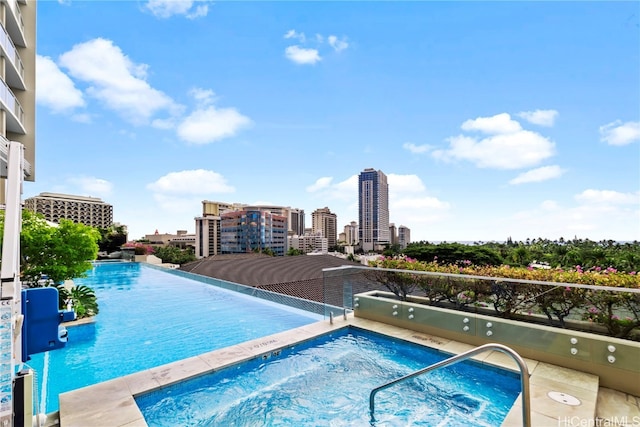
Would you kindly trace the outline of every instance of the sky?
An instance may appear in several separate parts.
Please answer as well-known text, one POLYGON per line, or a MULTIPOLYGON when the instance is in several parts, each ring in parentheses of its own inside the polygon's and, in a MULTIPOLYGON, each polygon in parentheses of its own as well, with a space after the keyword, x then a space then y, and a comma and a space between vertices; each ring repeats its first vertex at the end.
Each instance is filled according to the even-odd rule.
POLYGON ((23 198, 47 192, 98 197, 113 206, 114 221, 127 225, 131 241, 153 233, 195 232, 195 218, 202 215, 202 201, 288 206, 305 210, 307 228, 314 210, 327 207, 337 215, 338 229, 358 219, 358 174, 368 167, 383 171, 388 177, 390 222, 410 228, 412 241, 523 241, 530 238, 640 241, 640 7, 638 2, 513 2, 221 1, 160 0, 142 1, 41 1, 37 3, 36 181, 24 183, 23 198))

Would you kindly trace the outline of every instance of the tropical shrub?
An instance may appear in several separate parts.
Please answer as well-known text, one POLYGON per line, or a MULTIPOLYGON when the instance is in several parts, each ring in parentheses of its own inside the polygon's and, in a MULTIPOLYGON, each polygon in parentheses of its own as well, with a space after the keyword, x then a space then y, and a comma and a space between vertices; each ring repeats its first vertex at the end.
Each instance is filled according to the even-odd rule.
POLYGON ((66 308, 69 303, 76 314, 77 319, 85 318, 94 316, 98 314, 99 310, 97 298, 93 289, 85 285, 75 285, 69 289, 68 289, 62 285, 58 285, 57 288, 59 292, 59 303, 61 308, 66 308))
POLYGON ((473 265, 468 259, 454 264, 439 264, 437 259, 431 262, 421 262, 405 256, 383 258, 368 264, 373 267, 388 269, 422 271, 441 273, 441 275, 424 275, 399 271, 387 272, 375 269, 365 274, 371 279, 384 286, 402 300, 406 300, 413 292, 422 292, 431 305, 442 305, 467 310, 477 307, 492 307, 498 317, 512 318, 540 314, 551 326, 566 327, 566 320, 586 320, 604 326, 610 335, 621 338, 629 338, 640 326, 640 292, 640 278, 635 272, 625 273, 612 268, 593 267, 586 270, 578 265, 571 269, 562 269, 502 266, 473 265), (634 289, 634 292, 623 292, 623 288, 634 289), (581 285, 598 286, 596 288, 581 285))

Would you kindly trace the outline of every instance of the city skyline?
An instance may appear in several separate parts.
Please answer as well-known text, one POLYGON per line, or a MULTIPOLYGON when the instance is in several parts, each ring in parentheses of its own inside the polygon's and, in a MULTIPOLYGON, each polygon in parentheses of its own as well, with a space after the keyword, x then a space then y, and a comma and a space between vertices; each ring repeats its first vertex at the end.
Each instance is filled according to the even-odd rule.
POLYGON ((193 232, 203 199, 304 208, 308 225, 313 211, 327 206, 337 217, 338 230, 358 219, 358 173, 367 168, 384 171, 389 181, 389 222, 410 228, 412 241, 498 241, 537 238, 640 240, 640 92, 639 15, 633 2, 262 2, 155 1, 149 2, 38 2, 37 61, 36 182, 25 182, 23 199, 45 192, 98 197, 114 206, 114 221, 127 225, 133 240, 157 230, 161 233, 193 232))

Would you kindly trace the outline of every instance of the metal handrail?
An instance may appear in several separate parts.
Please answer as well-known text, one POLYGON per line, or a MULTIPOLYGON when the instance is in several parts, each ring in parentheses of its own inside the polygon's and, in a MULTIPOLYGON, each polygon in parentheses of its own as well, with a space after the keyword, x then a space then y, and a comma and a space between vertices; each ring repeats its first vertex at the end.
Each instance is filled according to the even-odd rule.
POLYGON ((501 344, 493 343, 489 343, 459 354, 397 379, 377 387, 372 390, 370 394, 369 401, 371 420, 375 422, 374 415, 375 395, 382 390, 411 378, 427 373, 431 371, 463 361, 475 355, 488 350, 496 350, 511 356, 518 366, 520 371, 521 383, 522 407, 523 427, 531 427, 530 403, 529 384, 529 372, 526 363, 519 354, 510 348, 501 344))

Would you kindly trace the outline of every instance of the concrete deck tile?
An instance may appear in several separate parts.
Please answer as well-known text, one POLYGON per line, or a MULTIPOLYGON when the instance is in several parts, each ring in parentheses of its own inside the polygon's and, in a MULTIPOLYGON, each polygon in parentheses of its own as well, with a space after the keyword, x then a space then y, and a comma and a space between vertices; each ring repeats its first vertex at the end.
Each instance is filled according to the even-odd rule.
POLYGON ((158 367, 150 369, 149 371, 154 379, 162 386, 168 385, 178 381, 186 379, 211 371, 211 367, 202 359, 198 357, 190 357, 192 358, 185 359, 158 367))
POLYGON ((410 342, 430 347, 436 349, 440 350, 449 343, 452 341, 450 340, 441 338, 431 335, 413 331, 403 338, 410 342))
POLYGON ((598 393, 596 414, 596 418, 600 420, 600 425, 621 426, 640 426, 640 408, 636 405, 637 401, 635 396, 629 395, 612 389, 601 387, 598 393))
POLYGON ((144 370, 139 372, 122 377, 122 379, 127 385, 132 395, 136 395, 150 389, 156 388, 161 386, 160 382, 155 378, 153 376, 150 370, 144 370))
MULTIPOLYGON (((523 425, 522 405, 520 400, 517 400, 516 402, 501 425, 501 427, 522 427, 523 425)), ((531 425, 537 427, 558 427, 558 418, 551 417, 532 410, 530 415, 531 425)))
POLYGON ((538 363, 533 372, 536 378, 544 377, 568 384, 571 384, 572 387, 580 387, 595 393, 597 393, 599 386, 599 378, 595 375, 582 372, 541 362, 538 363))
POLYGON ((144 421, 144 418, 130 392, 126 382, 120 379, 116 379, 91 386, 60 394, 60 416, 61 426, 68 427, 75 427, 100 426, 106 423, 110 426, 118 427, 135 422, 144 421))
POLYGON ((531 406, 532 410, 547 416, 558 419, 571 418, 585 420, 593 420, 595 416, 595 410, 597 398, 596 393, 591 393, 583 389, 570 387, 563 383, 553 381, 545 379, 541 384, 530 383, 530 390, 531 406), (553 400, 548 393, 551 391, 560 392, 577 398, 580 402, 578 405, 570 405, 553 400))
POLYGON ((236 345, 203 354, 198 357, 205 362, 211 369, 218 369, 232 364, 238 361, 252 357, 254 354, 248 350, 238 345, 236 345))

